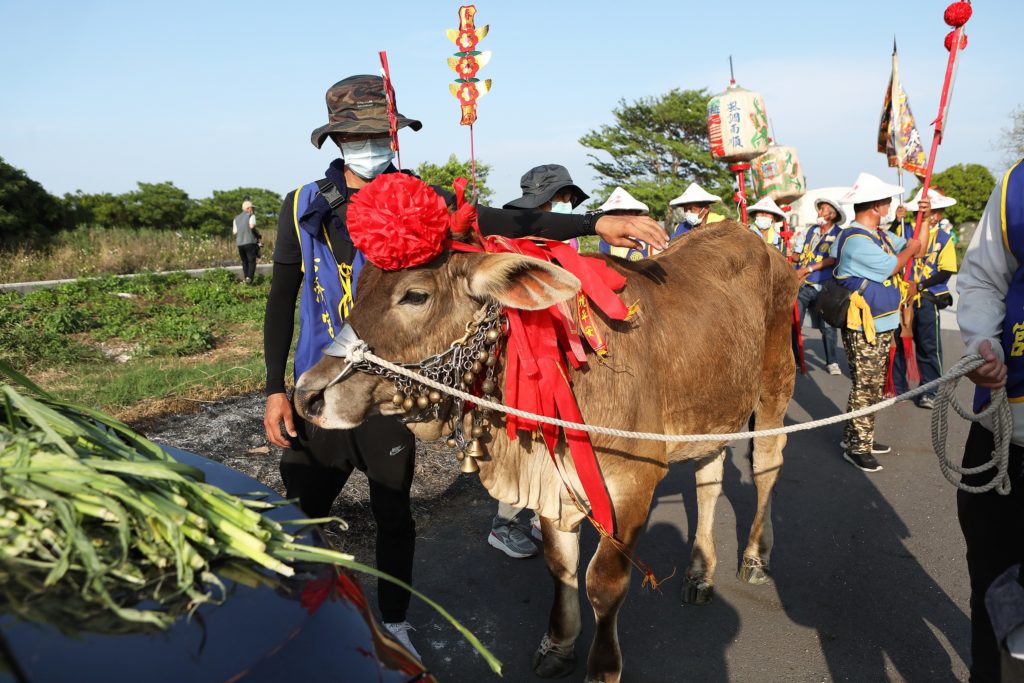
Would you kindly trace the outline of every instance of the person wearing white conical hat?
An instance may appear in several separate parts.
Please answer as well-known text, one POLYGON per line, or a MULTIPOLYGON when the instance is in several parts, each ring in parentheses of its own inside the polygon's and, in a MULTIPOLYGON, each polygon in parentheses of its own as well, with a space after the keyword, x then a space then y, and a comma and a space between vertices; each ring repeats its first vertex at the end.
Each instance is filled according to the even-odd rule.
MULTIPOLYGON (((606 215, 649 215, 649 206, 636 199, 627 191, 621 187, 616 187, 606 201, 597 210, 606 215)), ((610 245, 602 239, 599 243, 599 249, 601 253, 619 257, 632 261, 642 260, 648 256, 648 248, 618 247, 610 245)))
MULTIPOLYGON (((886 183, 872 175, 862 172, 850 190, 839 202, 854 205, 855 218, 832 245, 830 254, 836 261, 833 284, 821 295, 826 301, 837 286, 849 290, 849 310, 844 321, 842 335, 849 362, 852 384, 847 407, 850 412, 879 402, 883 397, 888 361, 888 351, 899 322, 901 298, 900 273, 909 261, 922 253, 921 243, 913 239, 908 240, 887 232, 881 224, 889 212, 893 198, 904 194, 904 188, 886 183)), ((874 455, 889 452, 890 448, 874 441, 874 415, 847 421, 841 446, 844 450, 843 458, 862 471, 873 472, 882 469, 874 455)))
POLYGON ((724 217, 711 212, 711 207, 716 203, 720 202, 721 198, 708 192, 695 182, 691 182, 680 196, 673 199, 669 202, 670 209, 679 209, 683 212, 682 221, 676 226, 669 239, 674 239, 694 229, 700 228, 708 224, 722 221, 724 217))
MULTIPOLYGON (((915 354, 920 373, 920 383, 925 384, 939 378, 942 372, 942 354, 939 330, 939 311, 953 303, 947 282, 957 270, 955 247, 949 233, 938 228, 944 210, 956 204, 956 200, 933 188, 929 189, 927 198, 922 199, 923 187, 906 208, 921 215, 922 232, 920 238, 925 247, 925 256, 915 261, 906 299, 913 302, 913 316, 908 320, 914 343, 915 354)), ((893 365, 893 385, 897 395, 908 391, 907 366, 903 344, 897 344, 893 365)), ((907 236, 913 233, 914 224, 909 222, 894 222, 890 229, 899 236, 907 236)), ((937 391, 918 396, 915 401, 918 407, 929 409, 933 408, 937 391)))
POLYGON ((776 224, 786 220, 786 214, 768 195, 746 209, 751 222, 750 229, 760 236, 765 242, 782 252, 784 248, 783 241, 776 228, 776 224))
POLYGON ((809 228, 805 234, 802 247, 796 257, 797 276, 801 284, 798 293, 798 309, 799 323, 802 328, 806 312, 810 310, 812 323, 821 332, 825 355, 826 369, 830 375, 841 375, 838 351, 838 330, 826 322, 818 312, 815 305, 825 283, 833 278, 835 259, 830 256, 831 246, 838 237, 845 219, 845 213, 837 200, 822 197, 813 202, 818 213, 818 221, 809 228))

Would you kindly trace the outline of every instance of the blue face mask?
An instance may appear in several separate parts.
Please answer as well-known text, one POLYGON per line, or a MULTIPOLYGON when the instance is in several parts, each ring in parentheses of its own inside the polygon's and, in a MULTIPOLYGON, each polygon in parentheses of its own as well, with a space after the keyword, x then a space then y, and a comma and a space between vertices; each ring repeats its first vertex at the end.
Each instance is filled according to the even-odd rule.
POLYGON ((572 204, 569 202, 563 202, 553 201, 551 207, 551 212, 554 213, 567 214, 571 214, 573 210, 572 204))
POLYGON ((345 164, 357 175, 367 180, 371 180, 384 171, 392 161, 394 154, 390 147, 390 138, 374 138, 353 142, 342 142, 340 147, 345 164))

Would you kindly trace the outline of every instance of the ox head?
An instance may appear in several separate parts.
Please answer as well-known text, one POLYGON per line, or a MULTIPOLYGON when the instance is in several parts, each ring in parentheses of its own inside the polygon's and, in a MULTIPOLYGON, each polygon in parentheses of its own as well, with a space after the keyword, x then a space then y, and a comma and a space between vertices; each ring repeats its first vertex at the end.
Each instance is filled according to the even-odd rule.
MULTIPOLYGON (((515 254, 445 253, 425 266, 387 272, 368 264, 361 273, 358 285, 358 303, 348 321, 350 341, 362 340, 378 356, 395 363, 413 363, 446 350, 451 343, 465 334, 466 325, 484 304, 497 303, 512 309, 539 310, 574 296, 581 286, 575 275, 544 261, 515 254)), ((344 355, 326 355, 297 380, 295 406, 304 419, 324 429, 352 429, 372 414, 395 414, 402 411, 391 402, 395 389, 392 383, 378 376, 360 372, 342 373, 349 363, 344 355)), ((421 438, 435 438, 440 435, 442 424, 410 425, 421 438)), ((338 339, 329 351, 333 354, 344 354, 345 341, 338 339)))

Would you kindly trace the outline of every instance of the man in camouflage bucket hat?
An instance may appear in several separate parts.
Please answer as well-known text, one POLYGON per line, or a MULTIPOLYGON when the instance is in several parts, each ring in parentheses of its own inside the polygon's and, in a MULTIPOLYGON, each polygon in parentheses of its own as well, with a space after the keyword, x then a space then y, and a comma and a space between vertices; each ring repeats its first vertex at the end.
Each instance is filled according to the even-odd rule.
MULTIPOLYGON (((347 137, 388 135, 390 130, 387 114, 387 104, 383 88, 383 81, 379 76, 365 75, 355 75, 338 82, 327 91, 326 100, 329 116, 329 122, 313 131, 311 138, 312 144, 319 149, 327 137, 332 134, 343 135, 347 137)), ((422 127, 422 122, 407 118, 396 112, 396 122, 399 129, 409 127, 414 131, 419 131, 422 127)))
MULTIPOLYGON (((264 425, 268 441, 282 448, 281 473, 288 498, 298 498, 301 509, 312 518, 328 516, 335 500, 355 468, 363 471, 369 480, 370 504, 377 526, 376 551, 378 569, 411 584, 416 532, 409 497, 415 461, 415 439, 406 427, 394 416, 376 416, 351 431, 316 430, 296 415, 284 379, 294 329, 295 307, 298 298, 300 330, 294 358, 295 379, 317 361, 353 305, 359 272, 365 259, 349 240, 346 221, 349 199, 379 174, 400 172, 393 166, 384 83, 379 76, 359 75, 341 80, 327 91, 328 123, 313 131, 310 142, 319 149, 329 136, 341 150, 341 157, 332 161, 323 178, 287 193, 280 213, 271 284, 264 325, 264 348, 267 379, 264 425)), ((538 236, 559 241, 595 233, 614 245, 627 246, 639 240, 664 248, 665 236, 656 222, 646 217, 556 214, 533 211, 509 211, 478 206, 478 220, 482 233, 513 237, 538 236)), ((406 614, 410 600, 409 592, 383 580, 378 582, 378 605, 385 628, 414 654, 406 614)), ((419 131, 421 122, 397 114, 397 127, 419 131)), ((455 201, 451 191, 434 187, 453 210, 455 201)))

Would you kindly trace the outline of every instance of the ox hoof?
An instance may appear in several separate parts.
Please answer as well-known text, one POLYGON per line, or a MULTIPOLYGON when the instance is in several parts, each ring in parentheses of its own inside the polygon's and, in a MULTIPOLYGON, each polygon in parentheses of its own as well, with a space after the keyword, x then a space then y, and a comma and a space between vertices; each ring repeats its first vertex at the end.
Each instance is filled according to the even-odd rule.
POLYGON ((682 586, 680 598, 684 604, 701 605, 710 603, 713 599, 714 589, 713 585, 707 581, 703 577, 697 578, 686 577, 682 586))
POLYGON ((743 582, 754 585, 762 585, 769 582, 768 566, 764 561, 756 557, 744 557, 741 565, 737 573, 738 578, 743 582))
POLYGON ((533 657, 532 669, 537 676, 543 678, 561 678, 569 675, 576 669, 576 657, 574 647, 570 646, 566 647, 555 644, 546 634, 533 657))

